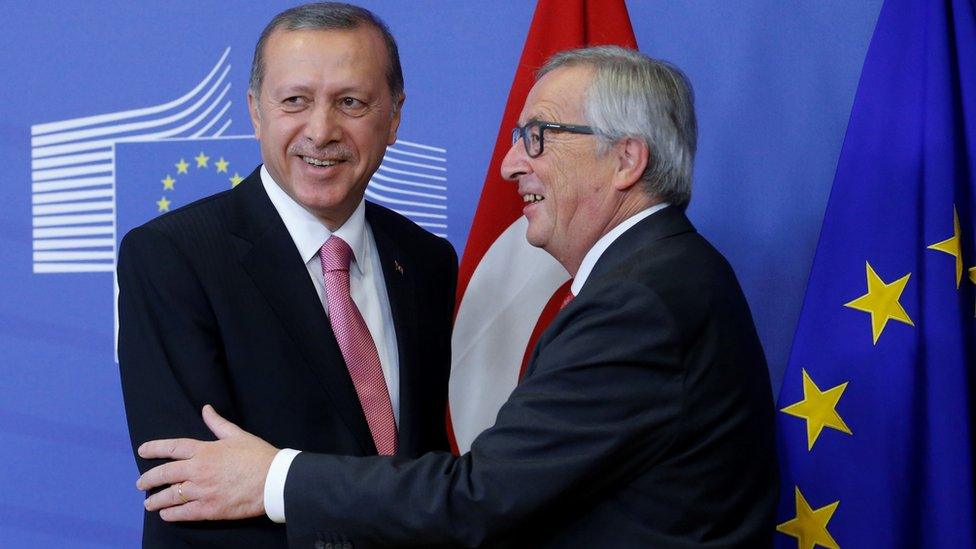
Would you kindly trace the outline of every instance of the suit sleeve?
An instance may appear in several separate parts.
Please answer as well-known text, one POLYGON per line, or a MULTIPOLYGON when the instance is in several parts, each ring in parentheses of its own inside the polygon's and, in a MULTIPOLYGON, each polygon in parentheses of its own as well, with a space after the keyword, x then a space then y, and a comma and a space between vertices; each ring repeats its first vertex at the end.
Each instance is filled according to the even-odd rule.
MULTIPOLYGON (((121 242, 117 269, 119 289, 119 363, 123 394, 131 441, 134 450, 145 441, 162 438, 186 437, 208 440, 214 439, 200 416, 203 404, 211 403, 223 414, 236 416, 226 376, 226 367, 215 318, 211 312, 205 292, 187 260, 167 236, 150 228, 143 227, 130 232, 121 242)), ((225 523, 191 524, 171 524, 163 522, 156 513, 146 513, 144 523, 144 547, 175 547, 192 545, 217 538, 225 523)), ((135 455, 140 473, 164 461, 143 459, 135 455)))
POLYGON ((445 453, 431 453, 412 461, 384 457, 354 458, 301 453, 292 464, 284 491, 289 538, 295 542, 337 532, 348 538, 391 543, 430 545, 444 543, 478 547, 556 504, 570 512, 574 501, 583 506, 653 465, 676 436, 674 424, 680 417, 682 388, 681 351, 671 315, 652 291, 628 282, 600 288, 578 298, 559 315, 535 352, 531 374, 517 387, 499 413, 496 424, 475 440, 469 453, 457 458, 445 453))

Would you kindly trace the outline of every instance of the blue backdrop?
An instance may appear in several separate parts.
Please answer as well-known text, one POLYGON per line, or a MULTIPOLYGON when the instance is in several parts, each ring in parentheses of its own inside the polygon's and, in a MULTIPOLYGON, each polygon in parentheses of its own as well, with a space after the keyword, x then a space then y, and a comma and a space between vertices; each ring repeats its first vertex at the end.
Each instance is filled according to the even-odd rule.
MULTIPOLYGON (((114 354, 113 247, 126 229, 158 213, 161 206, 178 207, 192 198, 229 187, 234 174, 245 175, 258 163, 255 142, 232 137, 251 133, 245 98, 252 47, 265 22, 291 2, 201 1, 188 2, 55 2, 5 5, 0 23, 0 164, 6 169, 0 214, 0 353, 0 446, 2 454, 0 537, 4 546, 130 547, 139 544, 142 495, 134 489, 136 470, 129 445, 114 354), (53 237, 74 240, 69 249, 50 243, 53 237)), ((627 2, 640 49, 684 68, 696 88, 701 137, 690 217, 735 266, 752 307, 769 359, 774 388, 778 392, 861 67, 881 1, 742 2, 645 0, 627 2)), ((399 40, 408 94, 396 154, 390 154, 378 200, 399 200, 462 252, 534 5, 529 2, 374 1, 360 2, 386 20, 399 40)))

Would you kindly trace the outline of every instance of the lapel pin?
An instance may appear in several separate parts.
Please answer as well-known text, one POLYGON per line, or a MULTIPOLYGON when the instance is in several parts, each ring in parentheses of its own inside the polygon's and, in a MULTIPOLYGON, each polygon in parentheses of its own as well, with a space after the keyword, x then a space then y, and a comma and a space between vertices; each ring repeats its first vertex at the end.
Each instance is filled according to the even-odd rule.
POLYGON ((397 260, 394 260, 394 267, 395 269, 401 276, 405 274, 403 268, 397 260))

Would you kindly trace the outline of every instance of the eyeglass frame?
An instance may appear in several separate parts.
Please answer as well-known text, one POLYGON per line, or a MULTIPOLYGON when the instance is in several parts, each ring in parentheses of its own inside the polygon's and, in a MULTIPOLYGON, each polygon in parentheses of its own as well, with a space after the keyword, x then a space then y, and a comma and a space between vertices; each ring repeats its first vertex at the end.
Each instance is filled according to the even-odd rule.
POLYGON ((512 146, 521 138, 527 154, 530 158, 538 158, 544 151, 544 136, 545 130, 550 129, 556 131, 586 135, 592 135, 596 133, 592 126, 558 123, 539 120, 531 120, 522 126, 517 126, 512 129, 512 146), (537 126, 539 130, 539 151, 533 155, 527 137, 529 129, 537 126))

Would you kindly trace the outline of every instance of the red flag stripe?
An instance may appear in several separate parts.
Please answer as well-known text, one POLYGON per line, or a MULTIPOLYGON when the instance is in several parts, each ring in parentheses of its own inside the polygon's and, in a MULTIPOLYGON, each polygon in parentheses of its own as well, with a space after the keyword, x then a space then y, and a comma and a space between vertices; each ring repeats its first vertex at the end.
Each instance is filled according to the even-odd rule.
POLYGON ((569 275, 545 253, 533 253, 524 239, 523 204, 513 183, 503 180, 500 174, 501 163, 511 146, 511 129, 515 126, 537 71, 549 57, 560 51, 585 46, 611 44, 637 48, 624 0, 540 0, 537 5, 500 125, 498 136, 460 266, 448 422, 450 436, 455 450, 465 451, 477 432, 491 424, 497 411, 518 379, 525 361, 536 341, 558 309, 553 310, 551 298, 561 301, 563 293, 559 289, 569 275))
POLYGON ((521 215, 522 203, 513 184, 502 179, 500 172, 501 162, 511 146, 511 129, 517 125, 518 117, 537 71, 549 57, 560 51, 586 46, 613 44, 633 48, 637 46, 624 0, 540 0, 537 5, 500 125, 495 147, 459 269, 458 307, 474 270, 487 250, 502 231, 521 215))

